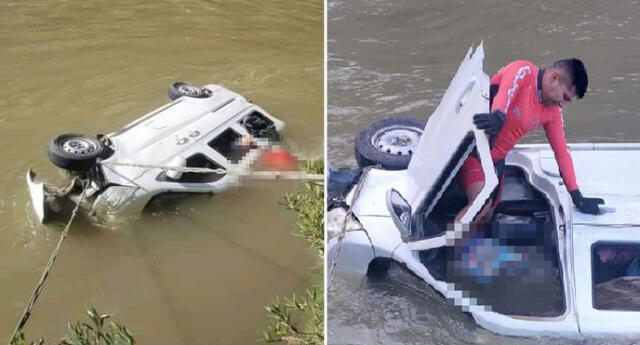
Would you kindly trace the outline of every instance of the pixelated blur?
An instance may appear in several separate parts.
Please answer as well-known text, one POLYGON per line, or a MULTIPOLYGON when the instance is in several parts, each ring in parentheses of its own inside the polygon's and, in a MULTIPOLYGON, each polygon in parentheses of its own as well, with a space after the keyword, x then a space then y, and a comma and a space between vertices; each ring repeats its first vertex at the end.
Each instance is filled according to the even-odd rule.
POLYGON ((274 148, 266 150, 261 156, 258 162, 262 170, 279 171, 293 171, 297 170, 298 166, 298 161, 291 153, 284 149, 279 147, 274 147, 274 148))
POLYGON ((445 296, 464 311, 483 310, 491 310, 506 314, 529 315, 560 315, 565 308, 562 281, 562 271, 559 264, 556 242, 553 235, 553 223, 547 218, 538 218, 520 217, 502 218, 498 217, 497 221, 487 224, 462 224, 448 225, 448 246, 429 250, 421 256, 422 261, 435 276, 439 276, 447 281, 448 292, 445 296))

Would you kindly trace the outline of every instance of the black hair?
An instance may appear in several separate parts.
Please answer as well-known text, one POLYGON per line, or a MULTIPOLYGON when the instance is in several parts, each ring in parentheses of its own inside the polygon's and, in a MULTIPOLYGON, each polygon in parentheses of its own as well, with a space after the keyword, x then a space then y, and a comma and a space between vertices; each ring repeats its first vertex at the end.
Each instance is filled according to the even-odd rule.
POLYGON ((573 84, 576 88, 576 94, 579 99, 583 98, 583 97, 586 92, 588 84, 588 77, 586 69, 584 65, 580 59, 574 58, 570 58, 556 61, 551 67, 562 68, 568 75, 572 86, 573 84))

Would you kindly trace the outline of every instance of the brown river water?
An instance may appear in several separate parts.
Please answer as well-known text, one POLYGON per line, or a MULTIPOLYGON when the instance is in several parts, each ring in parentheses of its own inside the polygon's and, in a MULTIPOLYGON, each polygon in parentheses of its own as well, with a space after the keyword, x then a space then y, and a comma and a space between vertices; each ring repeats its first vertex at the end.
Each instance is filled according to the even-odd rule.
MULTIPOLYGON (((103 1, 33 0, 0 2, 0 79, 0 173, 0 342, 9 337, 58 239, 62 224, 40 226, 33 215, 23 175, 32 167, 44 180, 61 180, 61 172, 48 162, 46 154, 49 140, 59 133, 76 132, 91 134, 111 132, 167 102, 167 86, 175 80, 221 84, 243 94, 286 123, 285 144, 302 158, 321 158, 323 153, 323 5, 322 1, 241 1, 225 2, 204 0, 126 1, 103 1)), ((65 333, 66 322, 84 318, 85 307, 94 306, 102 313, 112 313, 132 330, 140 344, 256 344, 267 321, 264 306, 277 297, 303 291, 311 278, 308 248, 302 239, 293 236, 295 215, 278 204, 285 192, 303 190, 302 182, 260 181, 214 196, 198 196, 176 199, 146 211, 139 219, 128 219, 117 225, 99 226, 82 220, 74 224, 26 329, 27 334, 54 342, 65 333)))
MULTIPOLYGON (((355 167, 354 138, 370 122, 394 115, 425 118, 434 110, 469 47, 484 40, 486 72, 491 75, 509 61, 526 58, 541 66, 546 66, 558 59, 575 56, 584 60, 590 76, 590 88, 584 99, 567 106, 565 110, 566 134, 570 142, 640 142, 640 2, 633 0, 605 1, 508 1, 504 0, 470 1, 391 1, 369 0, 348 1, 330 0, 328 4, 328 160, 335 165, 355 167)), ((638 340, 590 339, 576 342, 563 339, 528 339, 495 335, 479 327, 456 307, 449 305, 421 281, 400 270, 393 270, 388 279, 373 281, 339 271, 328 288, 328 344, 637 344, 638 340)), ((546 142, 544 131, 537 131, 525 138, 523 142, 546 142)))

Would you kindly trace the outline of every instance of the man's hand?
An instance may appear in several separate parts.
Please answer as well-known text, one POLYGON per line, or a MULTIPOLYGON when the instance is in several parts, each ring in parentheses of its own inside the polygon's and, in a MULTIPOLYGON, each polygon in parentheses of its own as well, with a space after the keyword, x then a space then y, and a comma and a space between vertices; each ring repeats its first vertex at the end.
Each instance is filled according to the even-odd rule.
POLYGON ((600 198, 586 198, 582 196, 581 192, 577 189, 569 192, 571 196, 573 202, 580 212, 590 214, 596 215, 600 213, 599 204, 604 204, 604 200, 600 198))
POLYGON ((478 129, 484 130, 486 134, 491 135, 495 135, 499 133, 504 124, 506 117, 504 113, 500 110, 496 110, 490 113, 483 113, 475 114, 473 118, 474 123, 478 129))

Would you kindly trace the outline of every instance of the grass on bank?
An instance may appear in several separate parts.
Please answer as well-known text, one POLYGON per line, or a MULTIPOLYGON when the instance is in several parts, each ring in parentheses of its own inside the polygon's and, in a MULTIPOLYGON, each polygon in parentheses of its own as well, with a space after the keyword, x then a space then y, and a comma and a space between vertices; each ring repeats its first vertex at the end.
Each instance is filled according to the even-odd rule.
MULTIPOLYGON (((324 344, 324 289, 323 285, 324 229, 324 184, 316 181, 308 181, 305 186, 307 190, 303 193, 289 193, 285 195, 283 205, 287 208, 297 213, 296 234, 307 240, 313 252, 313 275, 312 286, 307 290, 305 295, 279 298, 266 307, 269 319, 269 324, 263 333, 263 341, 268 342, 277 342, 291 345, 296 344, 320 345, 324 344)), ((323 174, 324 170, 323 162, 319 161, 307 162, 305 169, 308 173, 323 174)))
MULTIPOLYGON (((93 308, 89 308, 86 312, 89 319, 88 323, 78 321, 74 324, 68 323, 68 334, 63 337, 58 343, 58 345, 132 345, 136 344, 134 337, 128 329, 117 321, 112 319, 110 314, 100 314, 93 308)), ((24 333, 20 332, 11 340, 10 345, 44 345, 43 337, 36 341, 28 341, 24 333)))

